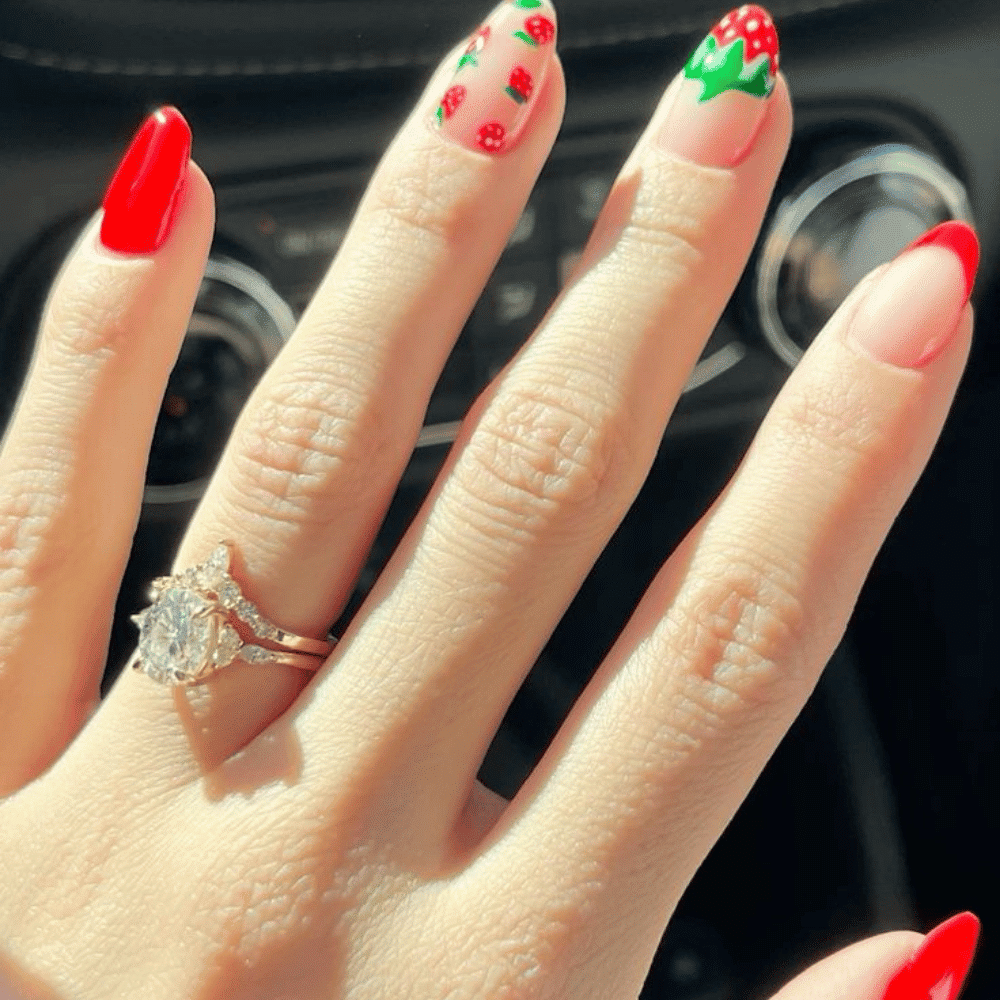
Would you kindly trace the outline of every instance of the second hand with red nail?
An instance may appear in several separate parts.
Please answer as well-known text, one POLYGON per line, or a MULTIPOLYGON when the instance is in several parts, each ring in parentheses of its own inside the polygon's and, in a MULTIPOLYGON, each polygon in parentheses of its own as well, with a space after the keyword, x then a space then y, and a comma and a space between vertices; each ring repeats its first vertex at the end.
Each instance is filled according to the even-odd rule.
POLYGON ((956 1000, 969 972, 979 936, 980 922, 973 913, 963 913, 943 923, 928 935, 910 961, 891 980, 882 1000, 956 1000))

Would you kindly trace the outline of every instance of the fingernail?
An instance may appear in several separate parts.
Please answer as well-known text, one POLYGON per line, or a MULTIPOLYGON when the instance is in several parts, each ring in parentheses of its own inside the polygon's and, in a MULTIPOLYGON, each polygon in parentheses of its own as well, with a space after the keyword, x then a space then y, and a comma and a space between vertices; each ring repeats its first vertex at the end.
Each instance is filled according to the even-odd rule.
POLYGON ((926 246, 940 246, 949 249, 958 257, 963 269, 966 285, 966 301, 971 296, 980 260, 980 246, 975 231, 966 223, 959 221, 950 221, 940 224, 915 241, 906 249, 911 250, 926 246))
POLYGON ((175 107, 162 107, 148 117, 129 146, 108 188, 103 202, 104 214, 100 236, 105 247, 122 253, 148 255, 160 248, 166 240, 172 227, 188 168, 191 145, 191 133, 187 122, 175 107))
POLYGON ((659 144, 664 151, 704 166, 733 167, 747 155, 763 123, 769 98, 775 87, 779 64, 779 40, 771 15, 761 5, 742 5, 728 14, 712 29, 687 62, 674 100, 660 131, 659 144))
POLYGON ((974 229, 962 222, 949 222, 938 226, 907 248, 885 271, 864 297, 851 321, 848 340, 877 360, 903 368, 922 369, 937 358, 952 340, 962 311, 971 293, 979 261, 979 245, 974 229))
POLYGON ((980 930, 980 922, 974 914, 967 912, 952 918, 939 926, 927 936, 909 963, 890 981, 883 1000, 955 1000, 961 990, 971 966, 980 930))
POLYGON ((529 120, 555 51, 556 16, 550 0, 509 0, 497 8, 472 37, 459 62, 452 80, 434 112, 434 122, 444 136, 468 149, 493 155, 508 152, 516 146, 529 120))

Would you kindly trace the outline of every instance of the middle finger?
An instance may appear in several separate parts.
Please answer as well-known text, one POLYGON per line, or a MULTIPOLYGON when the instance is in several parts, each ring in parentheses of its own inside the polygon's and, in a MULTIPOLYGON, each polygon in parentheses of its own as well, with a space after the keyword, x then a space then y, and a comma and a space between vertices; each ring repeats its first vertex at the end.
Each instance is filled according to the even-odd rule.
MULTIPOLYGON (((401 809, 404 824, 413 825, 415 808, 433 837, 447 829, 461 811, 486 749, 524 675, 639 490, 655 455, 669 413, 745 266, 789 142, 792 118, 787 90, 779 75, 758 89, 727 89, 698 55, 672 86, 619 178, 584 256, 583 273, 516 361, 466 421, 444 475, 349 631, 335 664, 301 718, 304 742, 330 757, 332 775, 358 748, 356 726, 346 725, 338 706, 350 706, 352 718, 365 720, 367 744, 391 746, 399 790, 425 788, 419 800, 401 809)), ((759 7, 758 33, 774 29, 759 7)), ((753 59, 738 82, 753 79, 753 59)), ((710 38, 728 30, 724 20, 710 38)))

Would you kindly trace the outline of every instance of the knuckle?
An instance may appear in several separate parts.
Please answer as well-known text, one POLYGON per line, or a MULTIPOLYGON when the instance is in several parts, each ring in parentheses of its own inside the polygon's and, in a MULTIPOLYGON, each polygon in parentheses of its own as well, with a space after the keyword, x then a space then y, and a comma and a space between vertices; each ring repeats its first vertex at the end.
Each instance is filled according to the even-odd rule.
POLYGON ((734 190, 734 179, 721 172, 709 171, 691 164, 674 163, 649 167, 637 193, 623 236, 623 246, 634 242, 643 253, 654 252, 675 262, 677 267, 692 268, 705 256, 705 248, 711 245, 719 229, 720 215, 731 209, 734 190))
POLYGON ((537 377, 521 379, 498 394, 484 413, 455 472, 466 492, 491 510, 504 512, 521 526, 538 529, 564 517, 573 518, 589 510, 617 480, 625 449, 622 421, 607 401, 573 392, 537 377))
POLYGON ((369 202, 364 208, 364 216, 377 233, 398 252, 399 229, 403 229, 406 236, 431 237, 434 241, 451 243, 469 227, 469 216, 482 213, 474 196, 478 188, 474 166, 453 155, 453 151, 437 143, 426 143, 413 150, 399 165, 395 164, 373 184, 369 202))
POLYGON ((694 236, 675 225, 675 221, 670 214, 664 215, 645 213, 641 215, 634 214, 625 227, 619 244, 631 253, 637 253, 649 258, 652 254, 658 261, 661 268, 665 263, 679 272, 688 273, 703 257, 694 236))
POLYGON ((769 564, 759 555, 746 556, 728 553, 725 566, 717 573, 707 573, 690 586, 666 617, 664 633, 667 656, 680 665, 680 694, 688 709, 684 712, 693 731, 686 735, 698 742, 703 735, 722 728, 727 719, 748 709, 766 708, 781 696, 782 683, 794 666, 793 661, 804 628, 805 610, 784 569, 769 564))
POLYGON ((238 505, 255 515, 297 524, 328 523, 377 490, 382 470, 397 469, 406 458, 403 438, 384 398, 364 396, 345 381, 336 384, 312 377, 288 380, 264 393, 240 425, 233 447, 233 481, 238 505))
POLYGON ((139 320, 135 312, 141 300, 141 289, 147 283, 150 264, 145 261, 127 261, 115 266, 95 262, 85 257, 77 257, 68 262, 66 271, 57 282, 42 319, 41 338, 45 347, 59 354, 73 358, 95 357, 99 360, 117 352, 136 339, 134 333, 139 320))
POLYGON ((878 449, 880 438, 885 436, 887 422, 882 414, 876 419, 868 419, 863 400, 854 399, 852 388, 822 380, 810 380, 807 385, 790 387, 781 404, 779 425, 780 447, 792 461, 801 462, 806 455, 812 464, 817 451, 824 456, 823 467, 829 469, 843 468, 852 465, 878 449))

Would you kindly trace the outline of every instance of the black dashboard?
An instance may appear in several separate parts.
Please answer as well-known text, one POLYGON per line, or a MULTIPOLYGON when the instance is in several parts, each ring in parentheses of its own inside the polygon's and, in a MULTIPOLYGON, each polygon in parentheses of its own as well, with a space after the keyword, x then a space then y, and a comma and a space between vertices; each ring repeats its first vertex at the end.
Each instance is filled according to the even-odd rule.
MULTIPOLYGON (((773 2, 797 116, 793 146, 752 261, 685 389, 646 486, 518 694, 482 766, 483 782, 510 797, 529 773, 666 555, 726 482, 788 372, 819 326, 857 279, 934 223, 950 217, 975 219, 983 244, 976 345, 956 406, 933 461, 876 564, 848 634, 813 698, 686 895, 664 939, 643 996, 687 1000, 764 997, 816 956, 867 933, 903 926, 926 927, 960 909, 975 908, 986 925, 980 959, 967 988, 972 999, 995 995, 1000 976, 989 938, 1000 907, 988 887, 997 876, 1000 672, 996 671, 1000 462, 996 431, 1000 138, 993 108, 1000 99, 1000 10, 991 0, 811 2, 773 2)), ((218 199, 217 235, 188 336, 166 393, 149 464, 145 502, 113 629, 106 683, 112 683, 136 640, 128 617, 143 605, 149 579, 166 569, 240 406, 290 333, 338 246, 368 176, 436 60, 483 12, 472 2, 161 0, 9 0, 0 29, 0 424, 16 402, 47 289, 141 117, 159 103, 177 103, 193 126, 195 157, 213 181, 218 199)), ((355 611, 428 490, 466 409, 539 321, 578 255, 615 174, 672 73, 721 9, 705 0, 561 0, 561 48, 569 90, 567 117, 556 151, 437 384, 421 438, 343 620, 355 611)))

